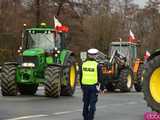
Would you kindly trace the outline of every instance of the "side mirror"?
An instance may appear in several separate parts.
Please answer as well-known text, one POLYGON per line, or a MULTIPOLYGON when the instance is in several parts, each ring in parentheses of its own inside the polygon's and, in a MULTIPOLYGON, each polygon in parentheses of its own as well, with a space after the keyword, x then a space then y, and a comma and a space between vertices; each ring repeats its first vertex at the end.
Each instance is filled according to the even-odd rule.
POLYGON ((87 52, 81 52, 80 55, 81 60, 84 61, 87 59, 87 52))

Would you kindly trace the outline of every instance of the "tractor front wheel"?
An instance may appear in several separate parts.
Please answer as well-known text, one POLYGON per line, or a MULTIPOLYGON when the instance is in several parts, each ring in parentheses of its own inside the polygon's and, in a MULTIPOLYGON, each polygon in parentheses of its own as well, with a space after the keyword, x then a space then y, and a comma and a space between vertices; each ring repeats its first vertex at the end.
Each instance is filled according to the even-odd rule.
POLYGON ((3 96, 15 96, 17 95, 17 91, 16 76, 16 66, 14 65, 4 65, 2 69, 1 78, 1 91, 3 96))
POLYGON ((59 67, 52 66, 48 66, 45 71, 45 78, 46 82, 45 83, 45 95, 48 97, 58 97, 60 96, 61 88, 61 82, 60 84, 61 78, 61 72, 59 67))
POLYGON ((152 110, 159 112, 160 112, 160 56, 156 56, 156 57, 146 63, 146 67, 144 77, 143 86, 144 98, 147 102, 148 106, 152 108, 152 110))
POLYGON ((120 73, 119 81, 118 85, 121 92, 130 92, 131 89, 133 84, 133 78, 134 80, 133 75, 133 73, 131 69, 127 68, 123 69, 122 69, 120 73))

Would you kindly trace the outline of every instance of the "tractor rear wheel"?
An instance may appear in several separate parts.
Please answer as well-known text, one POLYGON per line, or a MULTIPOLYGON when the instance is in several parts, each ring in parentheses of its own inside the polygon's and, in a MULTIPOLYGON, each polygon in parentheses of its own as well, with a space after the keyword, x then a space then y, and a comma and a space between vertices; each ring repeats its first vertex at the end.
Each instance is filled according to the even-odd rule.
POLYGON ((19 84, 18 87, 18 89, 22 96, 23 95, 34 95, 36 93, 38 86, 37 84, 29 84, 31 85, 27 84, 19 84))
POLYGON ((48 97, 58 97, 60 96, 61 88, 61 82, 60 84, 61 78, 61 72, 59 67, 52 66, 48 66, 45 71, 45 80, 46 78, 45 87, 45 95, 48 97))
POLYGON ((15 96, 17 95, 17 91, 16 76, 16 66, 14 65, 4 65, 2 69, 1 78, 1 91, 3 96, 15 96))
POLYGON ((142 90, 142 84, 143 80, 142 77, 144 68, 143 70, 143 64, 140 64, 139 68, 138 69, 137 76, 137 80, 135 84, 134 85, 135 89, 137 92, 141 92, 142 90))
POLYGON ((144 98, 146 101, 148 105, 148 106, 152 108, 152 110, 159 112, 160 112, 160 56, 156 56, 156 57, 146 63, 146 67, 144 77, 143 86, 144 98))
POLYGON ((63 71, 64 78, 66 82, 66 85, 62 85, 61 90, 61 95, 66 96, 72 96, 74 94, 76 85, 77 74, 76 65, 75 61, 76 61, 74 56, 70 56, 66 61, 66 64, 67 66, 63 71))
POLYGON ((121 92, 130 92, 131 89, 133 84, 133 73, 131 69, 127 68, 123 69, 120 71, 120 73, 119 81, 118 85, 121 92))

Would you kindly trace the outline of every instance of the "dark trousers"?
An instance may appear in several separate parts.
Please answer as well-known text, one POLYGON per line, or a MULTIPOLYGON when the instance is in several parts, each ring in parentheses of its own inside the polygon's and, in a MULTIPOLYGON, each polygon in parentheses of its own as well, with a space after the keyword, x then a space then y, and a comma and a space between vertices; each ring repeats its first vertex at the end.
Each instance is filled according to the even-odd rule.
POLYGON ((94 119, 94 115, 96 110, 96 103, 98 99, 98 93, 95 85, 93 86, 82 86, 83 94, 83 103, 84 101, 83 110, 83 116, 84 120, 92 120, 94 119))

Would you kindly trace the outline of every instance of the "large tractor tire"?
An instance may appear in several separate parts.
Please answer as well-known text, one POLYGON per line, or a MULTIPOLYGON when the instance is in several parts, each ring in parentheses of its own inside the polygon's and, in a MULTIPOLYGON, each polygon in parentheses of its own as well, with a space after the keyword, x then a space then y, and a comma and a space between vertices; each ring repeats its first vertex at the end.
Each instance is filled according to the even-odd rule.
POLYGON ((61 88, 61 72, 59 67, 53 66, 48 66, 45 71, 45 81, 46 79, 45 86, 45 95, 48 97, 58 97, 60 96, 61 88))
POLYGON ((160 56, 156 56, 156 57, 149 61, 148 62, 146 65, 145 73, 144 74, 143 89, 144 94, 144 98, 146 101, 148 105, 148 106, 152 108, 152 110, 159 112, 160 112, 160 56))
POLYGON ((23 95, 34 95, 36 93, 38 86, 38 84, 19 84, 18 87, 18 89, 22 96, 23 95))
POLYGON ((17 91, 16 76, 16 66, 14 65, 4 65, 2 69, 1 80, 1 91, 3 96, 15 96, 17 95, 17 91))
POLYGON ((135 84, 134 85, 135 89, 137 92, 141 92, 142 90, 142 86, 143 78, 142 77, 144 68, 143 64, 140 64, 139 68, 138 69, 137 76, 137 80, 135 84))
POLYGON ((76 85, 77 73, 75 60, 74 56, 70 56, 66 61, 66 63, 67 67, 63 70, 63 75, 65 82, 66 80, 66 85, 62 85, 61 88, 61 95, 66 96, 72 96, 74 94, 76 85))
POLYGON ((119 81, 118 86, 121 92, 130 92, 131 89, 133 85, 133 79, 134 81, 133 74, 133 73, 131 69, 127 68, 123 69, 120 71, 119 81))
POLYGON ((107 91, 110 92, 114 92, 115 88, 115 87, 112 83, 108 83, 106 86, 107 91))

